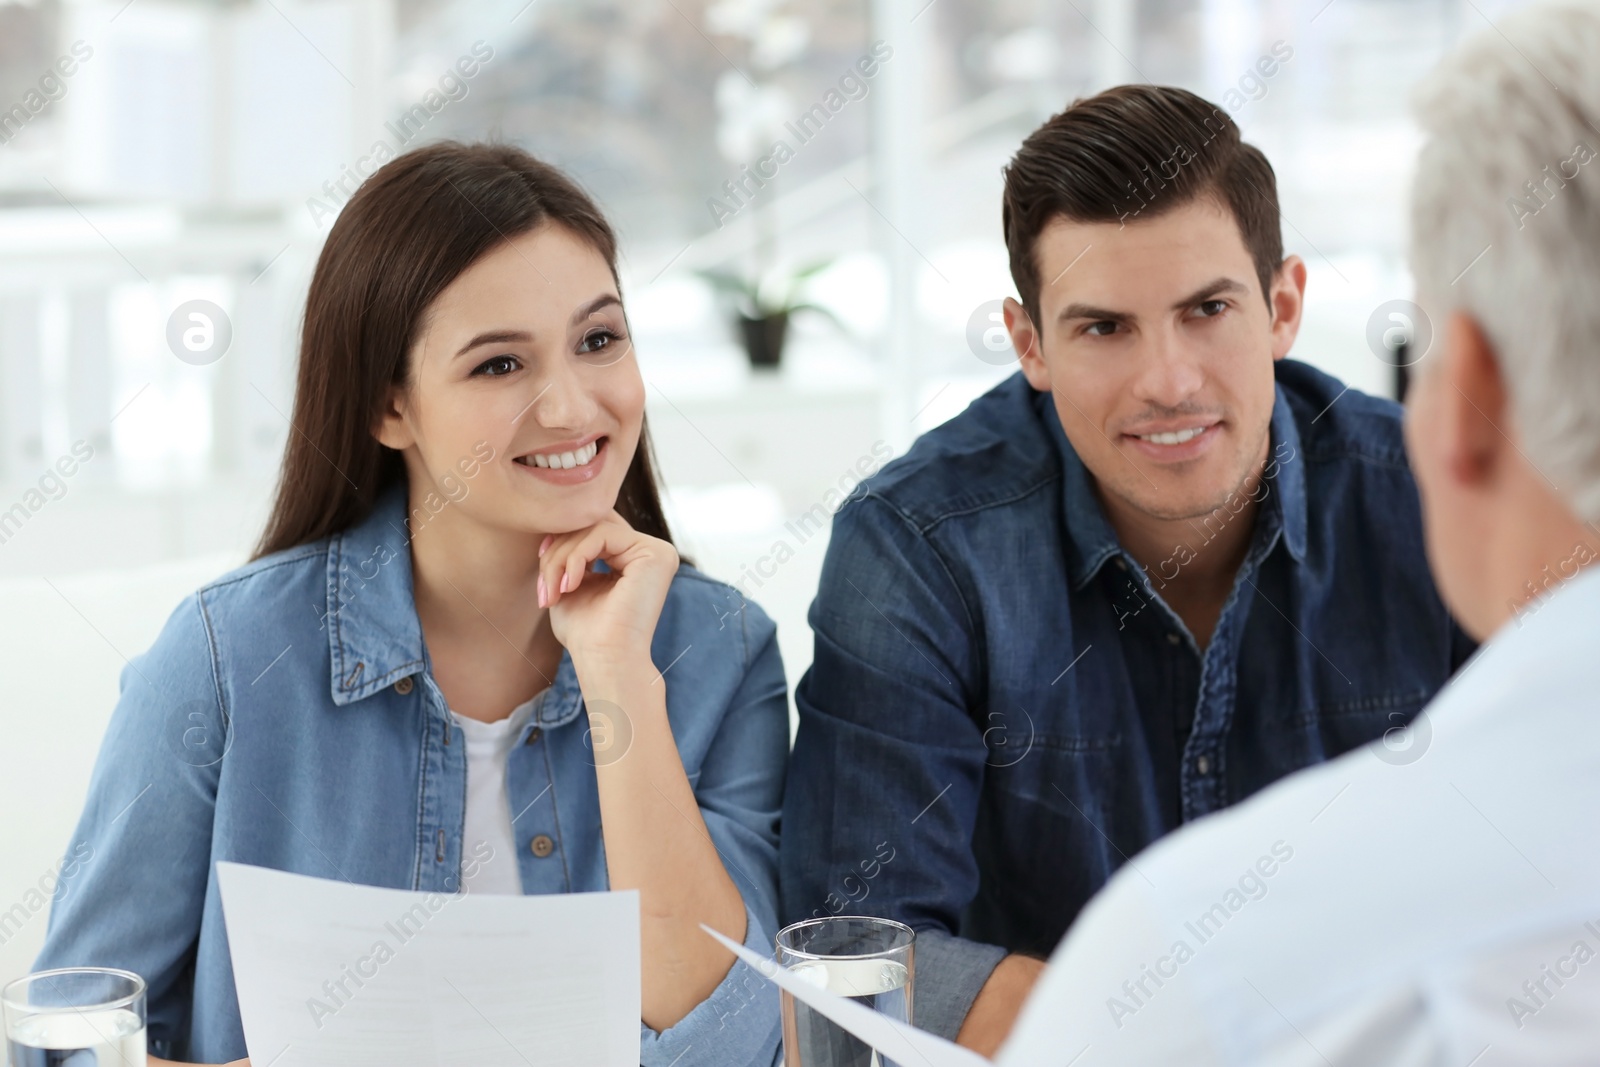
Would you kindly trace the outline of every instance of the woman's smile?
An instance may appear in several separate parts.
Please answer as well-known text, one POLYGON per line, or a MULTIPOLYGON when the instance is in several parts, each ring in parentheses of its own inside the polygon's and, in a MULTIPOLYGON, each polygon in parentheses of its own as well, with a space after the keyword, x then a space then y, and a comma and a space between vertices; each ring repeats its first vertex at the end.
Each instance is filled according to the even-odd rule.
POLYGON ((604 469, 608 453, 606 448, 609 438, 604 435, 593 435, 578 442, 563 442, 546 449, 514 457, 513 461, 532 475, 547 482, 560 485, 578 484, 592 480, 604 469))

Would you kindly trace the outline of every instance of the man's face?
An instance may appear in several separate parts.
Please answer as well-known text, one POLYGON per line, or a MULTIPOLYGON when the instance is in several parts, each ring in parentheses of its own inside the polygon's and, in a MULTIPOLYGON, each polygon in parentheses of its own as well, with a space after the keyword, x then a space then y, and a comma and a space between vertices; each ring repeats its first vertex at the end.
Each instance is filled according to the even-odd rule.
POLYGON ((1306 270, 1297 256, 1286 258, 1273 285, 1271 313, 1233 214, 1211 197, 1204 197, 1160 215, 1128 224, 1074 222, 1059 216, 1042 231, 1034 247, 1042 285, 1039 302, 1042 327, 1037 332, 1018 303, 1007 300, 1006 320, 1028 381, 1037 389, 1050 391, 1069 441, 1097 481, 1109 509, 1166 520, 1197 518, 1213 513, 1265 461, 1275 392, 1273 362, 1287 354, 1297 330, 1306 270))

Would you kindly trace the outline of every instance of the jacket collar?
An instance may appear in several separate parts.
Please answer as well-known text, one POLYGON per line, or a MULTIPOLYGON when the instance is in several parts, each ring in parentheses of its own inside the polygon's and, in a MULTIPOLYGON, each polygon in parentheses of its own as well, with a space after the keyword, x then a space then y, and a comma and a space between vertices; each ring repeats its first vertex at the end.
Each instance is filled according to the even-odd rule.
MULTIPOLYGON (((1049 393, 1035 393, 1036 410, 1055 446, 1062 466, 1062 490, 1068 575, 1073 590, 1082 589, 1107 561, 1117 556, 1137 565, 1124 551, 1099 502, 1091 475, 1067 439, 1049 393)), ((1304 562, 1307 526, 1304 473, 1299 432, 1282 385, 1275 384, 1275 400, 1271 418, 1267 479, 1271 489, 1257 514, 1256 552, 1264 556, 1280 533, 1291 556, 1298 562, 1304 562)))
MULTIPOLYGON (((410 499, 404 478, 383 491, 367 518, 330 537, 327 558, 327 598, 331 696, 336 707, 355 703, 405 677, 428 672, 430 663, 415 605, 407 510, 410 499)), ((581 696, 570 655, 564 651, 554 682, 538 695, 534 717, 541 726, 558 726, 574 719, 582 709, 581 696)))

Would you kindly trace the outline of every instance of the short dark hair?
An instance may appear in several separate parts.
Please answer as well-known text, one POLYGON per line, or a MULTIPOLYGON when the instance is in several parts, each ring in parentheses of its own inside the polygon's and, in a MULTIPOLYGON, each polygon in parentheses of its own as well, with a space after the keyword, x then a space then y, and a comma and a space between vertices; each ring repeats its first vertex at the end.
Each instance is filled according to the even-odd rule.
POLYGON ((1239 128, 1223 111, 1197 95, 1178 88, 1142 84, 1119 86, 1077 101, 1030 134, 1004 171, 1002 220, 1012 276, 1030 318, 1040 327, 1041 278, 1035 248, 1039 234, 1058 215, 1079 222, 1106 222, 1157 215, 1209 194, 1218 197, 1233 214, 1266 296, 1283 256, 1274 172, 1262 152, 1241 140, 1239 128))

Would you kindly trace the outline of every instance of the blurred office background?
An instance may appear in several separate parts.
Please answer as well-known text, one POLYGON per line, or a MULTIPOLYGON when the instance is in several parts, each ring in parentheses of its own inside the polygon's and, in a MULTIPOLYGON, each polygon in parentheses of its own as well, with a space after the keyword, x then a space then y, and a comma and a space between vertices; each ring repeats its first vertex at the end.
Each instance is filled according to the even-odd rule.
POLYGON ((600 199, 622 236, 624 287, 677 534, 706 570, 739 584, 777 617, 792 684, 811 658, 805 613, 827 538, 785 527, 1015 369, 968 335, 985 305, 1013 292, 999 227, 1000 169, 1023 135, 1076 97, 1124 80, 1181 84, 1222 104, 1277 167, 1286 246, 1309 263, 1308 315, 1294 353, 1369 391, 1393 394, 1395 372, 1366 347, 1367 317, 1384 301, 1407 296, 1404 197, 1417 135, 1404 110, 1407 89, 1455 39, 1514 7, 1514 0, 244 0, 0 0, 0 676, 7 703, 0 756, 0 981, 26 969, 46 921, 28 894, 63 852, 124 660, 143 650, 182 595, 243 558, 259 532, 289 425, 298 319, 311 268, 339 206, 379 158, 440 138, 510 140, 571 171, 600 199), (796 311, 779 370, 754 370, 707 270, 763 279, 770 294, 809 270, 793 296, 827 311, 796 311), (173 313, 193 299, 220 307, 232 337, 222 358, 204 364, 177 359, 167 337, 173 313), (45 474, 75 449, 92 454, 68 477, 45 474))

